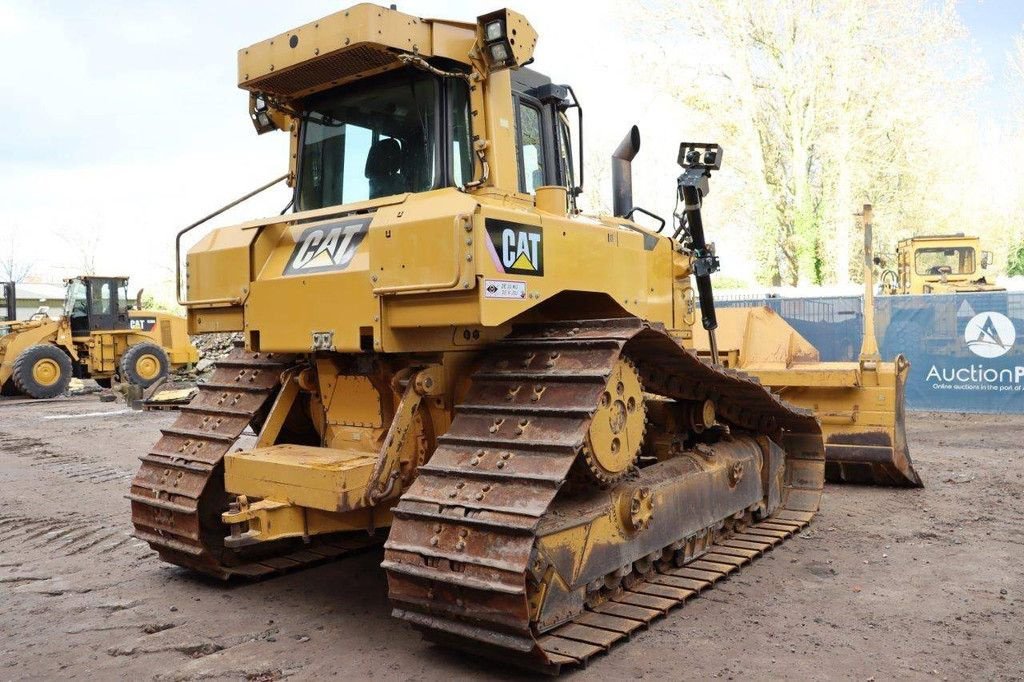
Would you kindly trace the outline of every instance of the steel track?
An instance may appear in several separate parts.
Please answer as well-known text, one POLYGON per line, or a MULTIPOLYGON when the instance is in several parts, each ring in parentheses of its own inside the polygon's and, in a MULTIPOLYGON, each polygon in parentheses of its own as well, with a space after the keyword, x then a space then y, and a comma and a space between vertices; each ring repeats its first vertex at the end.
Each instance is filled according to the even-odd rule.
POLYGON ((259 548, 260 554, 242 554, 224 547, 225 526, 219 520, 228 503, 223 484, 223 458, 249 424, 277 392, 282 371, 296 362, 291 356, 253 353, 237 348, 218 364, 208 382, 198 386, 199 392, 189 404, 182 406, 174 424, 165 430, 151 452, 140 458, 143 464, 133 479, 129 495, 135 536, 149 543, 163 560, 222 579, 238 576, 257 578, 318 563, 381 541, 368 536, 315 538, 309 544, 285 543, 259 548))
POLYGON ((395 520, 384 551, 394 614, 421 629, 428 638, 518 665, 556 674, 564 666, 581 665, 641 627, 689 599, 806 525, 817 509, 823 485, 824 457, 820 429, 812 413, 790 407, 746 375, 705 364, 659 329, 635 320, 605 320, 522 328, 487 352, 448 432, 440 438, 438 448, 395 509, 395 520), (725 533, 710 528, 702 545, 680 556, 689 562, 680 567, 662 563, 630 578, 628 588, 560 623, 542 628, 531 620, 530 586, 538 568, 534 551, 539 528, 581 450, 589 424, 613 367, 623 352, 638 366, 647 390, 677 400, 714 399, 722 419, 740 430, 774 437, 786 450, 785 482, 776 512, 761 522, 725 533))

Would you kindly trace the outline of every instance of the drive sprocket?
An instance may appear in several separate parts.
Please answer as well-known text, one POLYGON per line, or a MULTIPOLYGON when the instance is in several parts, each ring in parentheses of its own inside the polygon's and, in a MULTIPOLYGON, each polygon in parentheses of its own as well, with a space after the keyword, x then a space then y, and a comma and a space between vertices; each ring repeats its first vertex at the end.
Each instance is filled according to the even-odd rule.
POLYGON ((646 429, 646 408, 642 383, 637 369, 629 359, 620 356, 613 368, 587 434, 587 438, 576 468, 578 474, 603 488, 613 486, 627 476, 638 460, 646 429))

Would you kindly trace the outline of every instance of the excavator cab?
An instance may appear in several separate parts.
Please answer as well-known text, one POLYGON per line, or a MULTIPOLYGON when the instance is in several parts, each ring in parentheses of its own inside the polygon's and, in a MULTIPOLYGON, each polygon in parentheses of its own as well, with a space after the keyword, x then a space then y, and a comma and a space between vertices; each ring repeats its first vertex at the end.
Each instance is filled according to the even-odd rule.
POLYGON ((128 314, 130 300, 127 293, 127 277, 105 277, 83 276, 66 280, 65 314, 69 319, 73 337, 86 336, 93 331, 123 330, 131 328, 128 314))

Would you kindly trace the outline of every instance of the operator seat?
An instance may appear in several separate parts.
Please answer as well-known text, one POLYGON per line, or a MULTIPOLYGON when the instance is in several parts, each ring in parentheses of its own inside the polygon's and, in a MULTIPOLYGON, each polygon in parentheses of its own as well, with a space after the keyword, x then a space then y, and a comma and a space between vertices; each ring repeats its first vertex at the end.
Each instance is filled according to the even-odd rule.
POLYGON ((387 138, 378 141, 372 145, 369 151, 365 167, 365 176, 369 181, 369 198, 371 199, 398 194, 407 191, 404 177, 400 174, 401 158, 401 147, 397 139, 387 138))

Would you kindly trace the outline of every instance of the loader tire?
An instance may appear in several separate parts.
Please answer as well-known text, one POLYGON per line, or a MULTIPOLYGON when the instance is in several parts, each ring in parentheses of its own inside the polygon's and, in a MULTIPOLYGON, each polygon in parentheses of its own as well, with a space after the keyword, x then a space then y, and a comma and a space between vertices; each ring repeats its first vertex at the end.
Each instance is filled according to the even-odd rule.
POLYGON ((36 399, 52 398, 61 395, 68 387, 72 374, 72 363, 70 357, 57 346, 47 343, 32 345, 22 352, 15 360, 12 376, 12 380, 16 389, 23 394, 36 399))
POLYGON ((120 361, 119 366, 121 381, 147 388, 169 373, 169 360, 165 351, 159 346, 153 343, 145 342, 131 347, 125 352, 120 361))

